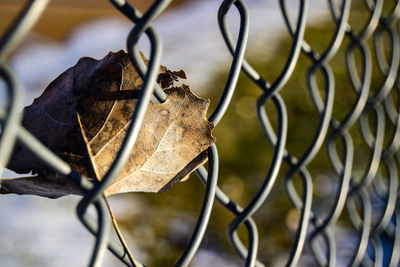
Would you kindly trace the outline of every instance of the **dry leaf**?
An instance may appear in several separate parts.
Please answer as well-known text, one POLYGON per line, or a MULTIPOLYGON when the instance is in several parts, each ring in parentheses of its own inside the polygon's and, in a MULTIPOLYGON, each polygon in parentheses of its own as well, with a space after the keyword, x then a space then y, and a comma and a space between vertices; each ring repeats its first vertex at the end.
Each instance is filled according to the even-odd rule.
MULTIPOLYGON (((23 125, 28 130, 59 156, 69 163, 78 172, 93 179, 101 179, 115 158, 130 123, 130 119, 136 104, 142 81, 132 65, 127 54, 122 51, 115 53, 110 53, 100 61, 89 58, 83 58, 73 67, 64 72, 47 87, 43 94, 24 110, 23 125)), ((211 133, 214 125, 206 119, 206 114, 209 104, 208 100, 201 99, 194 95, 186 85, 175 86, 175 83, 186 77, 183 71, 173 72, 162 66, 157 80, 169 98, 163 103, 150 103, 138 138, 127 163, 118 177, 105 191, 106 195, 135 191, 160 192, 170 187, 174 182, 182 180, 207 159, 206 149, 215 141, 211 133)), ((66 182, 50 171, 46 165, 41 162, 21 145, 17 145, 7 167, 18 173, 34 173, 39 175, 34 178, 24 178, 26 182, 13 180, 3 181, 1 193, 10 193, 31 194, 52 197, 68 194, 80 194, 80 190, 70 189, 61 185, 66 182)))

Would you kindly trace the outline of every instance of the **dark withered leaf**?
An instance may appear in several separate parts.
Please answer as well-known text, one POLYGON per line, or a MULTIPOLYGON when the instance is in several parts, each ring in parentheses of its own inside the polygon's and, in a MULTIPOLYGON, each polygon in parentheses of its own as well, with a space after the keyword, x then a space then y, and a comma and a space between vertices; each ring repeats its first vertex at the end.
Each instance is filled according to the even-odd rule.
MULTIPOLYGON (((81 58, 76 65, 63 73, 48 86, 42 95, 29 106, 24 109, 23 126, 60 157, 67 162, 77 171, 90 179, 101 179, 108 170, 121 146, 122 141, 131 122, 130 118, 136 105, 142 81, 125 52, 121 51, 116 53, 110 53, 100 61, 90 58, 81 58)), ((164 103, 150 103, 135 146, 127 163, 118 177, 105 191, 106 195, 135 191, 160 192, 170 187, 174 182, 182 180, 207 159, 206 149, 215 141, 212 135, 213 124, 207 120, 206 115, 209 104, 208 100, 200 99, 192 93, 187 85, 174 86, 175 83, 187 77, 184 71, 171 71, 161 66, 157 81, 169 97, 164 103)), ((68 185, 62 186, 66 182, 61 178, 54 178, 58 175, 50 171, 48 167, 19 143, 14 150, 7 168, 19 173, 36 173, 36 177, 3 181, 1 193, 33 194, 52 198, 68 194, 82 194, 78 188, 68 185)))

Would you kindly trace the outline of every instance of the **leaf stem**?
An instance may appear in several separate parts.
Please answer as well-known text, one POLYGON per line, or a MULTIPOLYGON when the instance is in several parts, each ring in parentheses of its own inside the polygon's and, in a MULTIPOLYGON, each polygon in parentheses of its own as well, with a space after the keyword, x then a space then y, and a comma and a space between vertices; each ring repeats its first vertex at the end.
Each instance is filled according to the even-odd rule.
POLYGON ((103 193, 106 203, 107 207, 109 211, 112 221, 113 225, 119 240, 125 251, 133 265, 134 266, 142 266, 141 264, 137 262, 133 256, 133 255, 129 249, 129 248, 126 242, 120 229, 114 214, 112 210, 108 200, 104 194, 103 193))

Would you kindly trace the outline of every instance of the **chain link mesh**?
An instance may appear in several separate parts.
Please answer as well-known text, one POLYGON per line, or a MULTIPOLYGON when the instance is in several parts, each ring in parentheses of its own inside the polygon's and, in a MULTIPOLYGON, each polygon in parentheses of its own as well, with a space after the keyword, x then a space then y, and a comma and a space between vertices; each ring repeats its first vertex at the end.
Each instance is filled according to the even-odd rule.
MULTIPOLYGON (((319 54, 304 39, 309 1, 300 0, 296 16, 291 18, 284 0, 280 0, 281 11, 291 38, 290 50, 280 74, 275 80, 267 81, 244 59, 249 31, 249 15, 244 0, 226 0, 221 2, 217 16, 222 36, 232 56, 229 74, 218 104, 209 119, 217 126, 229 107, 241 70, 261 91, 256 104, 259 123, 273 151, 273 156, 264 181, 257 192, 245 207, 241 207, 234 202, 217 186, 218 174, 218 155, 216 146, 212 145, 208 150, 209 159, 208 170, 201 166, 196 172, 206 187, 202 208, 191 238, 176 265, 186 267, 194 256, 204 236, 215 199, 236 216, 228 227, 229 242, 247 266, 265 266, 257 258, 259 239, 256 224, 252 216, 266 201, 271 191, 277 184, 278 174, 287 166, 283 176, 285 192, 292 205, 301 213, 295 238, 285 265, 290 266, 297 265, 306 245, 309 245, 316 262, 319 266, 335 266, 337 262, 337 243, 332 228, 345 211, 359 237, 352 251, 351 266, 384 266, 384 257, 389 258, 388 266, 399 266, 400 256, 399 164, 400 128, 399 31, 400 1, 391 1, 392 9, 388 12, 383 11, 383 0, 364 0, 369 14, 361 31, 355 31, 349 23, 351 0, 338 1, 327 0, 335 29, 328 46, 319 54), (306 82, 310 98, 318 115, 318 128, 312 135, 312 141, 302 155, 295 157, 286 147, 288 133, 288 116, 284 98, 280 94, 291 77, 301 54, 309 59, 306 82), (313 210, 313 176, 307 167, 323 147, 327 149, 329 161, 338 181, 333 202, 323 217, 313 210), (345 66, 355 97, 350 109, 342 120, 333 116, 335 93, 340 84, 335 84, 335 74, 330 63, 340 48, 345 50, 345 66), (355 125, 360 125, 357 132, 368 147, 369 160, 360 176, 354 170, 355 153, 354 134, 350 129, 355 125), (240 14, 240 23, 237 40, 233 38, 225 18, 234 7, 240 14), (382 84, 375 88, 372 82, 374 72, 379 72, 384 77, 382 84), (242 241, 236 231, 243 224, 247 231, 247 242, 242 241), (268 114, 265 108, 267 102, 271 102, 276 111, 274 115, 268 114), (392 244, 390 248, 383 248, 383 236, 392 244), (376 57, 378 68, 373 68, 372 57, 376 57), (276 116, 277 126, 271 123, 271 116, 276 116), (382 40, 388 36, 390 46, 382 40)), ((77 207, 77 213, 80 220, 96 239, 89 265, 100 266, 107 248, 127 266, 142 266, 129 256, 121 242, 109 238, 110 218, 102 192, 116 177, 125 163, 134 145, 152 94, 161 101, 165 100, 165 94, 157 85, 156 81, 162 50, 161 41, 152 23, 165 9, 171 1, 158 0, 142 15, 125 0, 111 0, 112 5, 134 23, 127 39, 127 50, 134 65, 143 78, 142 94, 139 99, 123 144, 113 164, 100 182, 93 183, 78 174, 21 126, 22 90, 20 82, 7 62, 9 55, 36 22, 49 0, 30 0, 0 43, 0 76, 6 84, 7 101, 5 107, 0 109, 1 128, 0 145, 0 165, 5 167, 17 139, 51 168, 82 188, 86 193, 77 207), (137 44, 143 34, 149 39, 151 46, 148 67, 141 59, 137 44), (97 212, 96 219, 87 214, 89 206, 94 206, 97 212)))

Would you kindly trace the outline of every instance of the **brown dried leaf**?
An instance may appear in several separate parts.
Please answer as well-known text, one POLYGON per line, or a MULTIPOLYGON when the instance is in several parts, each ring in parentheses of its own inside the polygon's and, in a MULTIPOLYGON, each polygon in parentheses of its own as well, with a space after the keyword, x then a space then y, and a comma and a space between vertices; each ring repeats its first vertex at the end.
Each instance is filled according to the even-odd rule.
POLYGON ((32 177, 24 177, 22 178, 6 179, 2 180, 2 183, 0 189, 0 194, 6 194, 15 193, 21 195, 27 195, 25 194, 33 195, 50 198, 58 198, 67 195, 72 194, 83 195, 84 193, 79 187, 74 184, 63 179, 58 179, 57 181, 44 178, 32 177))
MULTIPOLYGON (((80 173, 93 179, 101 179, 115 158, 130 123, 130 119, 136 104, 142 81, 132 65, 127 54, 122 51, 115 53, 110 53, 100 61, 89 58, 83 58, 74 66, 62 74, 49 85, 41 96, 34 100, 33 104, 24 109, 23 126, 80 173)), ((187 77, 183 71, 173 72, 161 66, 158 82, 169 98, 162 104, 150 103, 135 146, 127 163, 118 177, 105 191, 106 195, 135 191, 160 192, 170 187, 174 182, 182 180, 207 159, 206 149, 215 141, 211 133, 214 125, 205 118, 209 104, 208 100, 201 99, 195 96, 186 85, 174 86, 175 82, 187 77)), ((52 197, 68 194, 82 194, 74 189, 57 190, 60 186, 55 174, 49 171, 48 167, 41 162, 21 145, 17 145, 7 167, 18 173, 38 173, 36 178, 25 178, 26 182, 19 181, 17 187, 15 180, 6 180, 0 193, 10 193, 31 194, 52 197), (47 187, 49 194, 45 195, 47 187)))

